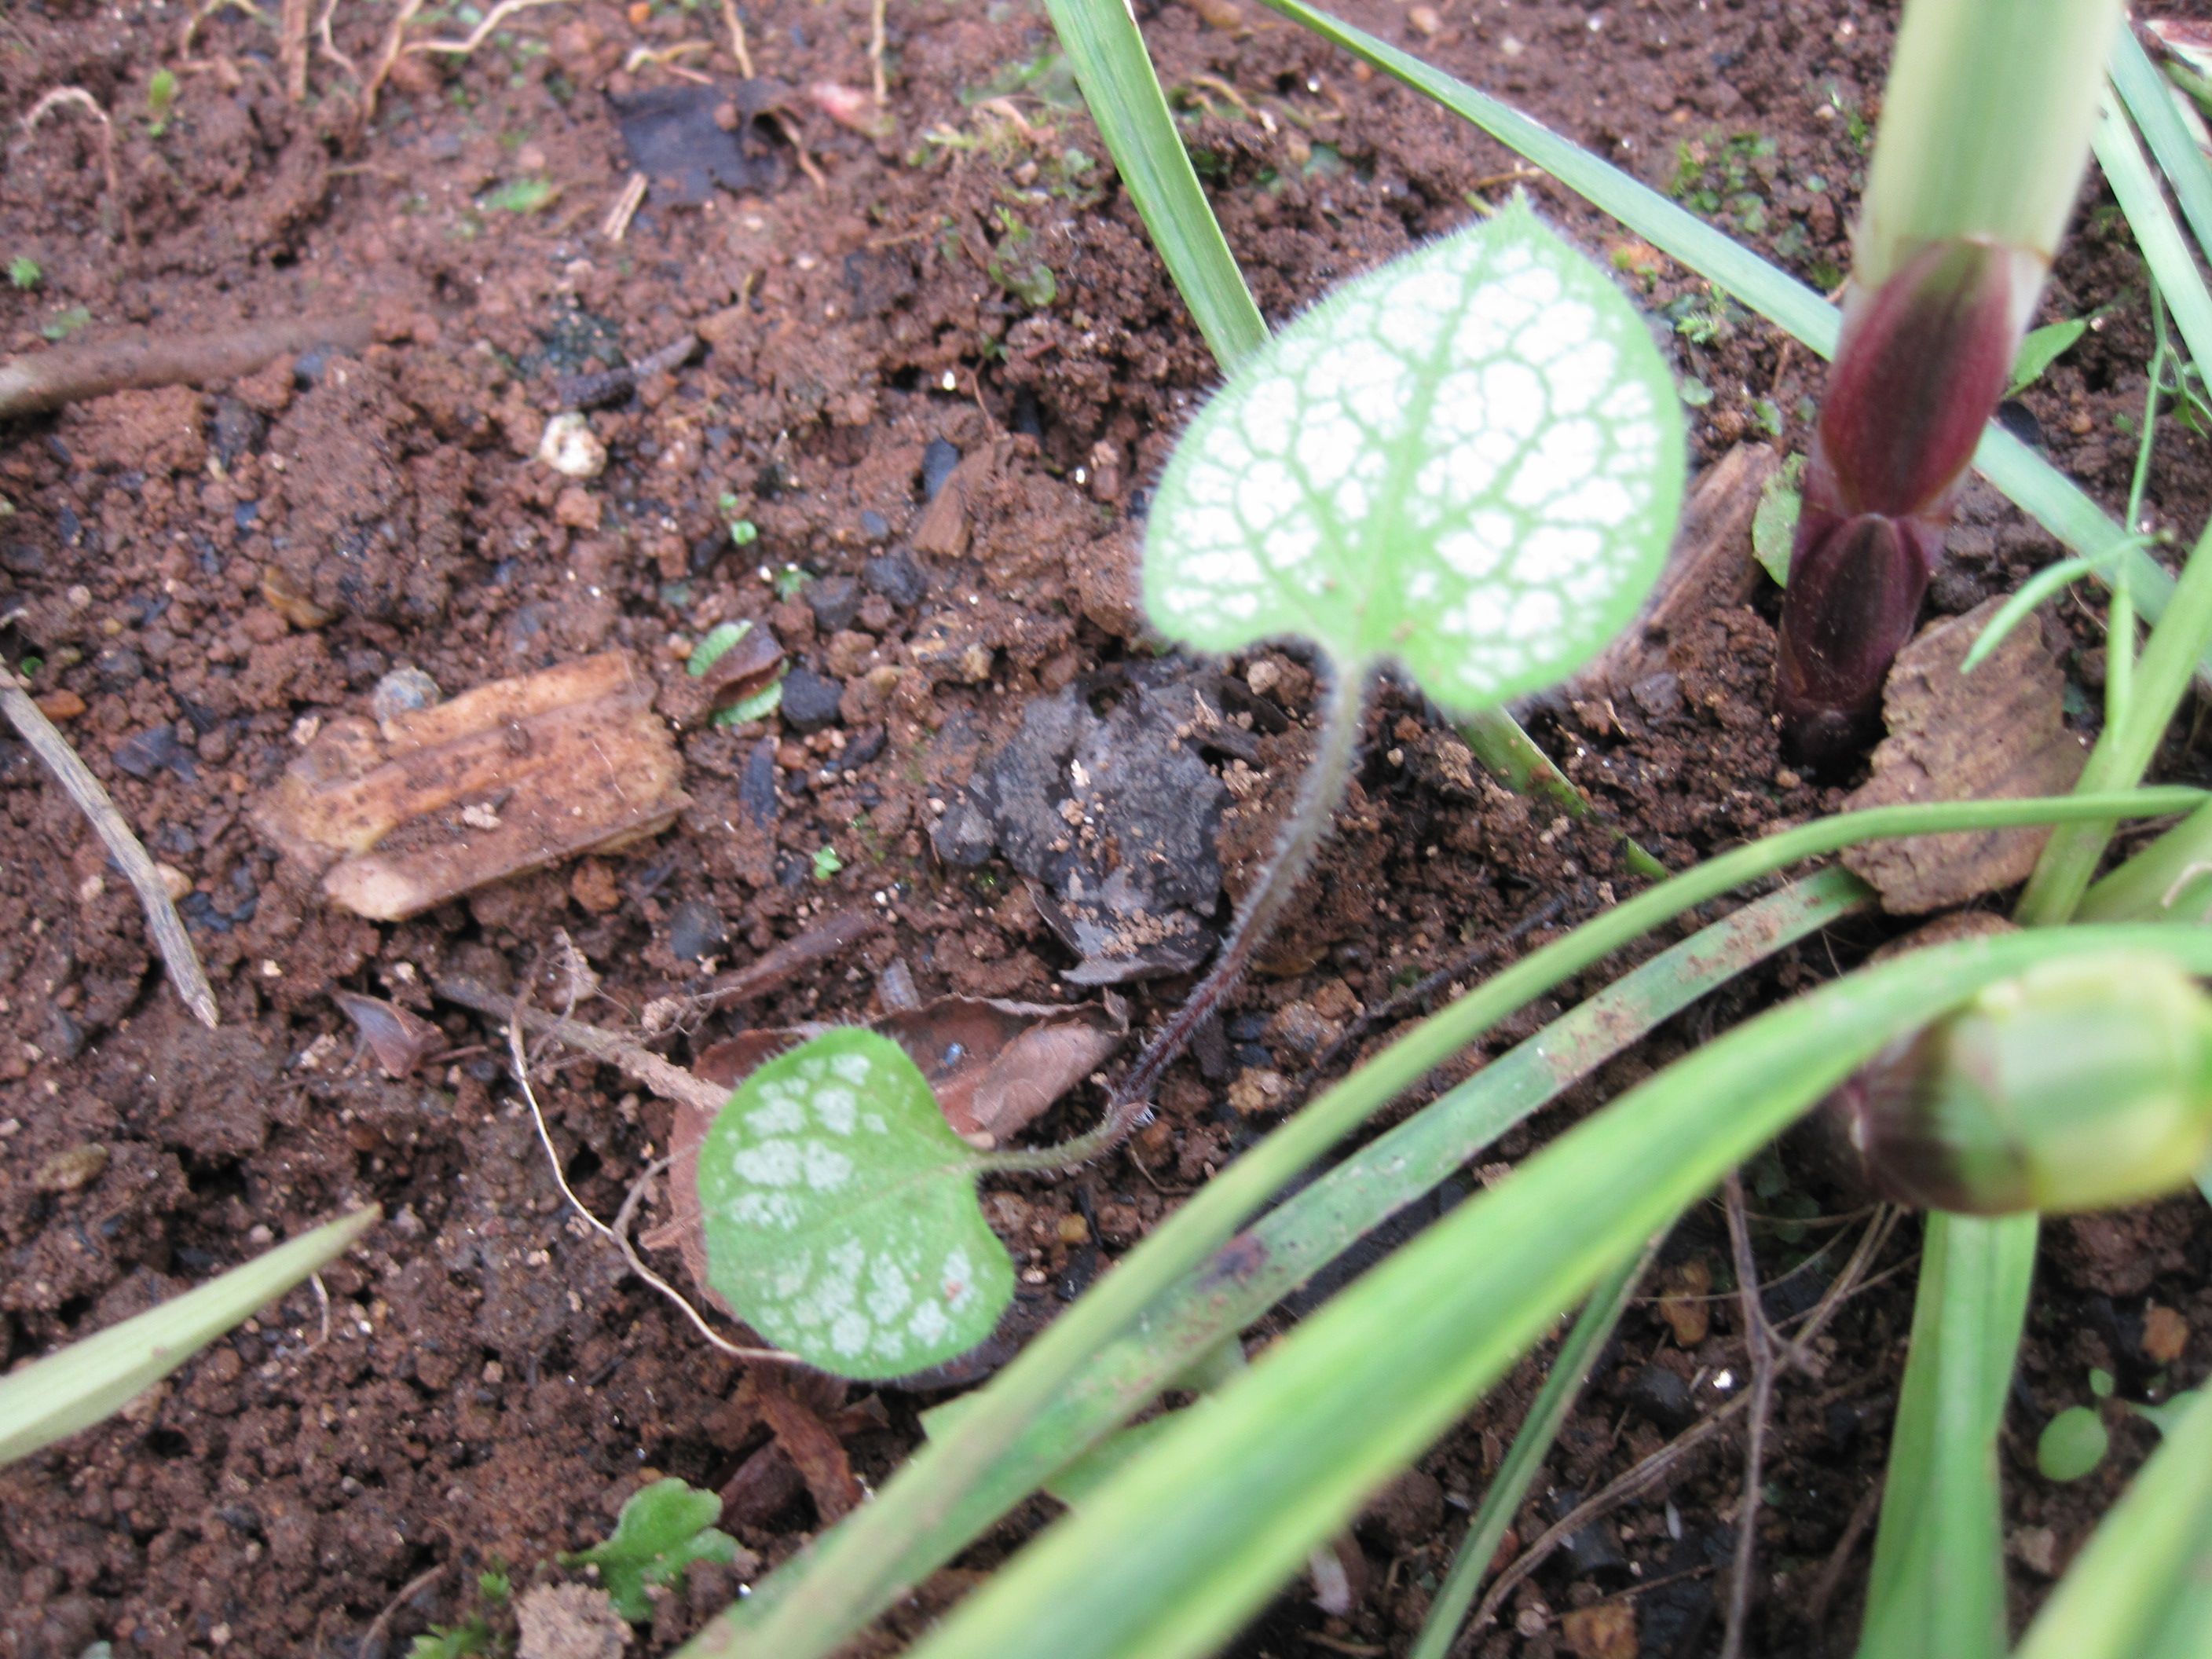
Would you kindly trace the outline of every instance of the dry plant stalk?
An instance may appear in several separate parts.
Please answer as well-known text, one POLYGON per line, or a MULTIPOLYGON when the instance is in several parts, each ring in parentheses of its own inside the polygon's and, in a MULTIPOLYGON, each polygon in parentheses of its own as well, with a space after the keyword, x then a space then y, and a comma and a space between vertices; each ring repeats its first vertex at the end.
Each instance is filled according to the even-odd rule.
POLYGON ((370 319, 364 314, 252 325, 192 337, 140 337, 95 344, 64 345, 0 362, 0 419, 52 410, 122 390, 227 380, 248 374, 278 356, 325 345, 349 354, 362 349, 373 337, 370 319))
POLYGON ((309 52, 309 0, 283 0, 280 25, 280 60, 286 98, 294 104, 303 103, 307 94, 309 52))
POLYGON ((0 671, 0 704, 31 749, 44 762, 86 817, 123 870, 144 909, 150 933, 179 997, 200 1023, 213 1029, 220 1023, 215 995, 167 890, 153 862, 107 793, 12 674, 0 671))
POLYGON ((755 70, 750 53, 746 32, 732 0, 720 0, 721 11, 729 32, 732 52, 740 73, 747 81, 755 78, 755 70))
POLYGON ((41 97, 24 118, 25 133, 33 133, 46 115, 62 107, 82 110, 97 125, 106 195, 114 222, 111 234, 119 231, 119 240, 127 245, 131 240, 130 218, 120 185, 112 125, 106 111, 90 94, 80 86, 64 86, 52 88, 41 97))

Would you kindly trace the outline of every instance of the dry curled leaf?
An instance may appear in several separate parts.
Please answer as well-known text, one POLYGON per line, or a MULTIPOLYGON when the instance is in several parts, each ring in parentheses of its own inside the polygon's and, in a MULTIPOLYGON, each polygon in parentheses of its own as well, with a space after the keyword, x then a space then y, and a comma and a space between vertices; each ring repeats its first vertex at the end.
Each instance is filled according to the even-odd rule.
POLYGON ((385 1000, 343 990, 334 990, 331 999, 353 1023, 358 1034, 388 1076, 396 1079, 409 1077, 428 1055, 444 1044, 445 1033, 428 1021, 385 1000))
MULTIPOLYGON (((2065 794, 2086 763, 2082 744, 2064 726, 2062 703, 2063 678, 2047 643, 2041 618, 2032 615, 1969 675, 1959 666, 2002 600, 1997 598, 1970 612, 1929 626, 1899 654, 1883 695, 1888 735, 1874 752, 1871 778, 1844 803, 1851 810, 1903 803, 2065 794)), ((2027 878, 2051 830, 2033 827, 1901 838, 1866 843, 1843 854, 1844 865, 1878 890, 1885 910, 1899 915, 1926 914, 2007 888, 2027 878)))

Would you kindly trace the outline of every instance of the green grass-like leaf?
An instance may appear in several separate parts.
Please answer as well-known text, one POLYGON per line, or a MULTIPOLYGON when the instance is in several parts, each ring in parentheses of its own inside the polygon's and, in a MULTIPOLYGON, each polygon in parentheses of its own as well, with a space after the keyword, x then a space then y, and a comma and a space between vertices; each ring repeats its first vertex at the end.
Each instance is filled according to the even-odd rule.
POLYGON ((1834 1085, 1878 1046, 1986 986, 2078 949, 2167 951, 2196 972, 2212 971, 2212 932, 2137 928, 2027 931, 1931 948, 1860 972, 1770 1012, 1692 1053, 1520 1164, 1511 1178, 1459 1208, 1364 1276, 1221 1391, 1206 1419, 1177 1425, 1005 1567, 915 1650, 915 1659, 1185 1659, 1212 1650, 1382 1482, 1443 1431, 1601 1275, 1834 1085))
POLYGON ((199 1287, 0 1377, 0 1468, 116 1412, 210 1342, 335 1259, 381 1216, 373 1206, 329 1223, 271 1250, 199 1287))
POLYGON ((696 1561, 730 1562, 736 1558, 736 1539, 714 1528, 723 1506, 716 1494, 691 1488, 679 1479, 666 1476, 639 1490, 624 1503, 612 1534, 600 1544, 560 1558, 565 1567, 597 1567, 600 1583, 620 1616, 634 1623, 647 1621, 653 1613, 649 1589, 679 1583, 687 1566, 696 1561))
POLYGON ((1012 1262, 981 1215, 975 1192, 979 1156, 950 1128, 921 1072, 896 1042, 863 1029, 830 1031, 760 1066, 744 1080, 710 1127, 698 1159, 698 1183, 711 1283, 747 1322, 776 1345, 837 1376, 874 1380, 908 1375, 950 1360, 988 1339, 1012 1296, 1012 1262))
POLYGON ((1121 0, 1047 0, 1047 9, 1095 122, 1115 159, 1121 180, 1217 361, 1232 369, 1267 339, 1267 329, 1208 206, 1133 18, 1121 0))
POLYGON ((1284 634, 1315 640, 1346 671, 1395 659, 1440 703, 1463 710, 1492 704, 1562 679, 1627 622, 1662 564, 1681 495, 1683 438, 1668 372, 1643 319, 1609 280, 1516 202, 1498 215, 1355 279, 1273 337, 1191 423, 1161 480, 1150 518, 1143 572, 1146 610, 1163 633, 1208 651, 1229 651, 1284 634))

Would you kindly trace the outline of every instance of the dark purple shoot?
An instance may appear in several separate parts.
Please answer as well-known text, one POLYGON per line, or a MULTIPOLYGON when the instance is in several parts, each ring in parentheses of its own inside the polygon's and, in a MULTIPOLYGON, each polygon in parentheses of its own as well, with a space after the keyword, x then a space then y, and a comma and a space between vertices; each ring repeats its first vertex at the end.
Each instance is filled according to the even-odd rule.
POLYGON ((2019 252, 1966 240, 1928 246, 1873 295, 1850 307, 1808 459, 1781 622, 1777 701, 1785 748, 1798 760, 1820 766, 1844 761, 1879 735, 1882 684, 1896 653, 1911 635, 1938 559, 1956 486, 2006 386, 2021 322, 2019 295, 2033 295, 2042 279, 2039 262, 2019 252))

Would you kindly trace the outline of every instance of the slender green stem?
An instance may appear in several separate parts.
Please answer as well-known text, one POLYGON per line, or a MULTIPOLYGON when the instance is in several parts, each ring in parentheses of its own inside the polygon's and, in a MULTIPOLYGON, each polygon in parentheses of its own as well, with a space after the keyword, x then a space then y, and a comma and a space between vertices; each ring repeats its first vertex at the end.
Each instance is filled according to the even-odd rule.
POLYGON ((1505 1534, 1586 1382, 1591 1366, 1611 1334, 1656 1255, 1656 1243, 1634 1255, 1595 1289, 1550 1365, 1544 1383, 1474 1516, 1446 1577, 1433 1601, 1408 1659, 1448 1659, 1461 1626, 1505 1534))
POLYGON ((1198 1027, 1242 979, 1257 947, 1268 937, 1302 884, 1324 839, 1356 760, 1364 724, 1366 687, 1372 672, 1365 663, 1335 665, 1316 739, 1316 752, 1304 775, 1291 811, 1280 826, 1274 851, 1246 896, 1208 974, 1187 996, 1115 1089, 1112 1114, 1100 1132, 1111 1136, 1096 1150, 1102 1151, 1127 1132, 1150 1102, 1168 1066, 1179 1056, 1198 1027))
MULTIPOLYGON (((1462 717, 1459 727, 1476 757, 1500 782, 1517 794, 1548 802, 1577 821, 1596 816, 1595 805, 1536 744, 1507 710, 1495 708, 1462 717)), ((1624 831, 1614 831, 1623 860, 1632 873, 1650 878, 1664 878, 1668 868, 1624 831)))
POLYGON ((1208 205, 1166 103, 1133 17, 1121 0, 1046 0, 1047 8, 1088 106, 1134 204, 1211 349, 1224 370, 1232 370, 1267 338, 1267 327, 1208 205))
MULTIPOLYGON (((2205 641, 2212 637, 2212 529, 2209 529, 2192 553, 2175 588, 2172 604, 2150 635, 2140 659, 2129 722, 2103 732, 2084 769, 2079 787, 2089 795, 2123 787, 2142 775, 2188 686, 2205 641)), ((2029 925, 2066 919, 2085 892, 2115 825, 2077 819, 2053 833, 2020 902, 2018 918, 2029 925)))
POLYGON ((971 1413, 944 1439, 921 1449, 877 1497, 809 1548, 805 1595, 790 1593, 799 1577, 787 1567, 692 1639, 687 1656, 773 1653, 779 1659, 816 1659, 850 1633, 853 1607, 880 1607, 905 1584, 902 1549, 910 1539, 944 1525, 1006 1451, 1105 1344, 1129 1328, 1170 1285, 1199 1266, 1282 1186, 1376 1111, 1504 1018, 1684 911, 1770 872, 1872 838, 2191 811, 2206 799, 2199 790, 2166 787, 2124 796, 1931 803, 1878 808, 1815 821, 1736 849, 1637 895, 1487 981, 1394 1042, 1229 1165, 1046 1329, 994 1381, 984 1396, 991 1408, 971 1413))
POLYGON ((2002 1559, 1996 1443, 2032 1279, 2037 1225, 2033 1215, 1986 1219, 1936 1213, 1929 1216, 1906 1375, 1901 1392, 1858 1655, 1861 1659, 1970 1659, 2002 1654, 2004 1645, 2002 1559))
POLYGON ((2136 921, 2212 921, 2212 806, 2202 808, 2149 843, 2093 886, 2075 910, 2075 919, 2085 921, 2106 922, 2136 921))

